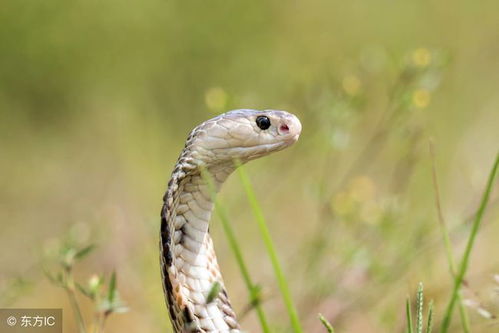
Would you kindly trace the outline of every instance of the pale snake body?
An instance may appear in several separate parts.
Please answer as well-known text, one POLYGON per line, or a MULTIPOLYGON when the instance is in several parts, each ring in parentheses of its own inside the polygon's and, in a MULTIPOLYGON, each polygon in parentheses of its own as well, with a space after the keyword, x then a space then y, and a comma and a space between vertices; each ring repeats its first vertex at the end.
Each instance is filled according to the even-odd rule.
POLYGON ((213 178, 216 192, 235 168, 235 159, 242 163, 286 148, 297 140, 301 131, 301 124, 295 116, 283 111, 235 110, 206 121, 195 128, 190 134, 169 181, 161 216, 160 251, 163 286, 171 321, 175 332, 240 332, 240 327, 229 301, 218 265, 211 238, 208 232, 211 213, 214 205, 210 189, 201 174, 201 170, 206 170, 213 178), (221 289, 212 302, 207 303, 207 296, 216 281, 220 284, 221 289))

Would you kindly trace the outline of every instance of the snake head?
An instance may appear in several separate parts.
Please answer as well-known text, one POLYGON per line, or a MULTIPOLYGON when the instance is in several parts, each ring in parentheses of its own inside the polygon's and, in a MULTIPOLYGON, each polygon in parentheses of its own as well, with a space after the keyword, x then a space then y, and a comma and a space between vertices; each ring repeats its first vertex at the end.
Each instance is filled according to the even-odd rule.
POLYGON ((243 109, 227 112, 205 122, 194 129, 195 137, 192 143, 192 151, 203 165, 208 166, 230 161, 237 160, 243 163, 283 149, 291 145, 298 140, 302 127, 298 118, 294 115, 284 111, 268 110, 263 111, 243 109))

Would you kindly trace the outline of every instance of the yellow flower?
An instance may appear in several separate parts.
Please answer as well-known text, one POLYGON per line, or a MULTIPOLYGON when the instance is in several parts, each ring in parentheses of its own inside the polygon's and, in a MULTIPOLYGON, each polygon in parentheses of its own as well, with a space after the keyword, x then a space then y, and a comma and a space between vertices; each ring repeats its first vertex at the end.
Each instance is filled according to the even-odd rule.
POLYGON ((412 61, 415 66, 420 67, 424 67, 428 66, 431 62, 432 58, 431 52, 428 49, 424 48, 418 48, 413 52, 412 57, 412 61))
POLYGON ((343 88, 348 95, 354 96, 358 94, 360 90, 361 86, 361 82, 359 78, 357 76, 353 75, 348 75, 343 78, 342 85, 343 88))
POLYGON ((420 109, 424 108, 428 106, 431 100, 431 96, 429 91, 425 89, 419 89, 415 91, 414 91, 412 95, 412 101, 413 105, 420 109))
POLYGON ((208 89, 205 94, 205 102, 207 106, 211 111, 218 112, 222 111, 226 106, 228 99, 228 94, 222 88, 218 87, 214 87, 209 89, 208 89))

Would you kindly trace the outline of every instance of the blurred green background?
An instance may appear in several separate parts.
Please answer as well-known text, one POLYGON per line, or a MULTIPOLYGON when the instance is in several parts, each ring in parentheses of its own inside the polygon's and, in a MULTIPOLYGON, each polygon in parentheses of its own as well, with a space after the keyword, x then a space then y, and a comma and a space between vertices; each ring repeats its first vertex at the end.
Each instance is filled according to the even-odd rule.
MULTIPOLYGON (((250 163, 247 167, 270 227, 306 332, 322 332, 316 313, 322 312, 340 332, 404 332, 404 299, 423 281, 427 297, 435 299, 437 324, 441 318, 452 287, 436 212, 429 141, 433 140, 444 217, 450 232, 456 255, 459 259, 469 231, 469 218, 474 214, 499 145, 499 3, 495 1, 288 1, 94 1, 43 1, 5 0, 0 15, 0 307, 63 307, 67 333, 77 330, 64 292, 49 283, 40 269, 40 260, 67 237, 80 244, 97 243, 98 249, 76 268, 76 277, 84 283, 92 274, 117 272, 119 291, 131 311, 109 318, 107 332, 136 331, 165 332, 170 326, 163 298, 158 265, 159 212, 169 176, 189 130, 207 118, 234 108, 283 109, 298 115, 304 130, 298 143, 287 151, 250 163)), ((492 274, 499 274, 499 207, 497 185, 478 237, 463 296, 467 301, 473 332, 497 332, 497 319, 486 319, 480 309, 499 315, 499 298, 492 274)), ((275 281, 238 177, 231 177, 221 194, 255 280, 263 286, 264 307, 277 331, 288 331, 288 321, 275 281)), ((244 313, 248 302, 247 292, 216 217, 211 228, 230 297, 246 331, 260 331, 254 312, 244 313)), ((92 316, 90 303, 82 299, 85 316, 92 316)), ((455 330, 460 328, 456 311, 455 330)))

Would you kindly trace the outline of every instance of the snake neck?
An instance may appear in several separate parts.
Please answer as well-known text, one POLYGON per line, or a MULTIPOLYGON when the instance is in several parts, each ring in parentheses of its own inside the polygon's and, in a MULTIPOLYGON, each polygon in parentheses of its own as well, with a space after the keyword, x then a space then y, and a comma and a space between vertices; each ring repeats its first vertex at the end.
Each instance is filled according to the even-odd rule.
MULTIPOLYGON (((171 320, 176 332, 237 332, 239 328, 235 315, 227 296, 209 232, 209 224, 214 204, 209 186, 201 175, 199 167, 193 164, 187 147, 180 158, 170 180, 162 209, 161 238, 160 244, 163 285, 171 320), (222 287, 216 298, 208 302, 208 295, 216 283, 222 287)), ((212 175, 216 192, 234 169, 232 164, 206 166, 207 171, 212 175)))

